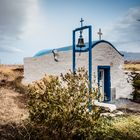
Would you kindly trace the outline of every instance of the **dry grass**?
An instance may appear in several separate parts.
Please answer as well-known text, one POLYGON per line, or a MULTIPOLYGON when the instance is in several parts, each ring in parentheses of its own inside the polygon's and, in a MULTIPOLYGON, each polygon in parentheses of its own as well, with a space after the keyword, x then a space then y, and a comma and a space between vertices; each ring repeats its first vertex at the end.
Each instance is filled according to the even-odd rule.
POLYGON ((117 138, 118 139, 129 139, 127 140, 131 139, 130 140, 134 139, 139 140, 140 138, 140 114, 134 115, 135 114, 131 115, 122 117, 115 118, 117 119, 113 122, 113 127, 115 134, 115 135, 117 138))
POLYGON ((21 120, 26 120, 24 119, 28 118, 28 111, 26 107, 26 96, 22 94, 19 94, 19 93, 9 89, 1 88, 0 89, 0 124, 14 122, 19 123, 23 121, 21 120))
POLYGON ((20 93, 24 93, 24 85, 21 84, 21 82, 23 74, 23 66, 21 65, 0 65, 0 124, 12 122, 20 123, 23 120, 28 117, 28 112, 26 108, 26 95, 20 93))
POLYGON ((127 63, 129 64, 124 64, 124 69, 130 71, 135 71, 133 70, 137 71, 140 71, 140 64, 139 64, 127 63))
POLYGON ((132 127, 133 123, 140 124, 140 115, 129 115, 131 116, 117 118, 117 121, 114 121, 114 127, 119 130, 123 130, 125 127, 125 130, 127 126, 129 129, 131 125, 132 127))
POLYGON ((17 77, 22 76, 23 76, 23 66, 21 65, 10 65, 12 66, 8 65, 0 65, 0 82, 3 82, 1 81, 5 82, 9 82, 14 81, 17 77))

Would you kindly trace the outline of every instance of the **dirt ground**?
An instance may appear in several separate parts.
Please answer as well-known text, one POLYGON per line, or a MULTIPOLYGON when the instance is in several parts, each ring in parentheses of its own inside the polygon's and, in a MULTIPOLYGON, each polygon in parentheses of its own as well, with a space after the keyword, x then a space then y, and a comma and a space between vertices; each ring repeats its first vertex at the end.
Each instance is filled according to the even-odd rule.
POLYGON ((21 92, 21 89, 20 92, 16 89, 17 83, 16 79, 23 76, 23 66, 21 65, 0 65, 0 124, 13 122, 15 123, 19 123, 28 118, 28 111, 26 106, 27 104, 27 99, 26 94, 21 92))
POLYGON ((21 122, 27 118, 28 118, 28 111, 26 107, 26 99, 24 95, 23 94, 19 94, 19 93, 11 89, 0 88, 0 124, 12 122, 20 123, 21 122))
POLYGON ((118 110, 121 110, 125 113, 139 113, 140 115, 140 103, 137 103, 127 99, 120 99, 115 102, 115 103, 118 110))

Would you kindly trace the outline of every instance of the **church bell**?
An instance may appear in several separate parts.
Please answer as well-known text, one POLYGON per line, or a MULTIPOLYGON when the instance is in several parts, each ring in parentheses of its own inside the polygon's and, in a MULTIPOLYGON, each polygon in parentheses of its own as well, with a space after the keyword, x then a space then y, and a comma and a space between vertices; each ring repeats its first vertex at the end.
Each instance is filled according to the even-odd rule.
POLYGON ((83 37, 79 37, 77 47, 81 48, 85 47, 84 41, 83 37))
MULTIPOLYGON (((80 31, 80 35, 78 39, 78 42, 77 47, 81 48, 79 49, 82 50, 80 49, 84 47, 85 47, 84 40, 84 39, 82 35, 83 30, 81 29, 80 31)), ((83 21, 84 21, 81 17, 81 22, 80 20, 81 24, 81 28, 83 27, 83 21)))

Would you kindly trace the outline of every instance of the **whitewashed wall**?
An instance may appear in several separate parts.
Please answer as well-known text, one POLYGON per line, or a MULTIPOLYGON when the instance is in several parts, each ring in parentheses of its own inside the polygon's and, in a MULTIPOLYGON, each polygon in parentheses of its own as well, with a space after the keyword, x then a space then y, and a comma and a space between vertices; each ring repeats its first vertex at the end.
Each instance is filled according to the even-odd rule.
MULTIPOLYGON (((122 70, 124 60, 122 56, 113 48, 108 44, 106 43, 101 43, 97 45, 92 49, 93 61, 93 66, 93 84, 97 83, 97 67, 98 65, 107 66, 111 66, 111 89, 114 89, 116 92, 116 98, 129 98, 132 91, 132 87, 129 83, 128 85, 126 78, 128 77, 124 73, 123 68, 122 70)), ((45 74, 50 75, 60 75, 60 73, 65 73, 69 71, 72 67, 72 51, 69 51, 65 52, 59 52, 59 62, 54 61, 54 58, 52 53, 42 56, 34 58, 25 58, 24 61, 24 82, 30 83, 30 82, 41 79, 45 74)), ((76 57, 76 61, 77 67, 83 67, 87 68, 88 66, 88 53, 80 53, 82 54, 77 53, 76 57)))

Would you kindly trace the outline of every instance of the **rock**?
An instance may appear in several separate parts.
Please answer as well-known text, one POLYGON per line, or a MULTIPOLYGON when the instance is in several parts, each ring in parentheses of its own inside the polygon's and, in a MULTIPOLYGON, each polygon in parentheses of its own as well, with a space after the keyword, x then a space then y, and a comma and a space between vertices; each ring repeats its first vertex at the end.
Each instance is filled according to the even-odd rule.
POLYGON ((105 113, 101 113, 101 116, 105 116, 116 117, 117 116, 124 115, 124 113, 120 111, 116 111, 116 113, 111 113, 107 112, 105 113))
POLYGON ((95 100, 94 103, 95 105, 100 107, 104 108, 104 109, 109 111, 112 112, 115 110, 116 110, 116 105, 107 103, 100 102, 97 100, 95 100))

